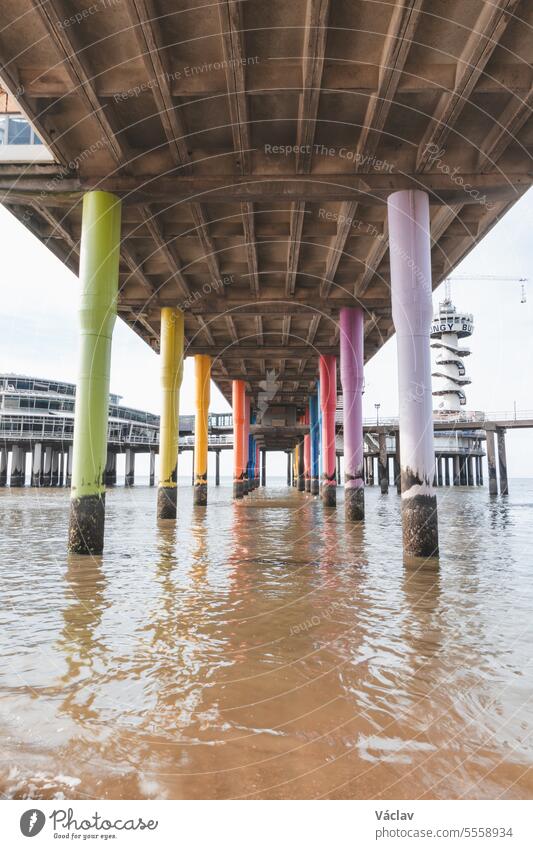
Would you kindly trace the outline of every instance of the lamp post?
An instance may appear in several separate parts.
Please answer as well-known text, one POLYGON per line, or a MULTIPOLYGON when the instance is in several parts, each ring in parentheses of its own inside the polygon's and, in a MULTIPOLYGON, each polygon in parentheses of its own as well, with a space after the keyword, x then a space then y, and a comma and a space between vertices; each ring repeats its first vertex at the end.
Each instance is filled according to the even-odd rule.
POLYGON ((374 404, 376 411, 376 425, 379 426, 379 415, 380 403, 376 403, 374 404))

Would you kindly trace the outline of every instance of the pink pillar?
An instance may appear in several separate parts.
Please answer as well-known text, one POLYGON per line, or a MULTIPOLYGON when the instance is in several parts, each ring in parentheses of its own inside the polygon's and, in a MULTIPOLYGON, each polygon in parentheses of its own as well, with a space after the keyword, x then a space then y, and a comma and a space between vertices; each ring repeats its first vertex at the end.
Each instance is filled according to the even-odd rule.
POLYGON ((345 517, 350 520, 362 520, 364 516, 363 432, 362 399, 364 368, 364 318, 363 309, 359 307, 352 308, 345 307, 340 309, 340 370, 343 395, 343 417, 345 476, 345 517))
POLYGON ((335 432, 336 386, 336 357, 332 355, 321 355, 319 361, 320 393, 320 402, 322 414, 322 436, 323 480, 322 497, 326 506, 336 506, 336 465, 335 432))
MULTIPOLYGON (((304 469, 305 491, 310 493, 311 485, 311 444, 310 435, 306 434, 304 437, 304 469)), ((307 409, 304 418, 304 423, 309 426, 309 409, 307 409)))
POLYGON ((250 417, 251 415, 251 401, 250 396, 246 395, 245 398, 245 419, 243 431, 243 438, 244 442, 243 447, 243 466, 245 471, 244 486, 243 491, 246 496, 252 489, 250 480, 248 479, 247 474, 248 464, 250 459, 249 454, 250 417))
POLYGON ((397 341, 399 385, 399 414, 403 536, 405 553, 414 556, 430 556, 438 554, 438 529, 436 496, 433 484, 434 476, 434 458, 430 341, 429 337, 432 309, 429 198, 425 192, 416 190, 402 190, 389 195, 388 203, 392 312, 397 341))

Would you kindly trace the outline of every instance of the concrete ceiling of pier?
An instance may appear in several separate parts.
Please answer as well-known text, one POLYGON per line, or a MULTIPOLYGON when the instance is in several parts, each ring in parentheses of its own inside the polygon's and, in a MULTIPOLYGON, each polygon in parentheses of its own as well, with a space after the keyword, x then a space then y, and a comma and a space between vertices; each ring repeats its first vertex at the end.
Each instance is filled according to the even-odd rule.
POLYGON ((190 0, 70 0, 3 0, 0 39, 0 74, 58 160, 58 166, 0 166, 0 190, 4 204, 77 273, 83 190, 96 187, 116 192, 124 199, 119 308, 122 318, 154 348, 158 347, 160 306, 176 304, 185 308, 188 351, 214 354, 213 377, 229 399, 232 378, 244 377, 254 395, 266 374, 276 375, 276 400, 302 402, 316 376, 318 353, 338 349, 338 307, 359 302, 366 309, 365 354, 367 361, 392 334, 385 199, 392 189, 426 187, 431 197, 433 284, 437 285, 531 183, 533 4, 524 0, 396 0, 281 0, 207 3, 190 0))

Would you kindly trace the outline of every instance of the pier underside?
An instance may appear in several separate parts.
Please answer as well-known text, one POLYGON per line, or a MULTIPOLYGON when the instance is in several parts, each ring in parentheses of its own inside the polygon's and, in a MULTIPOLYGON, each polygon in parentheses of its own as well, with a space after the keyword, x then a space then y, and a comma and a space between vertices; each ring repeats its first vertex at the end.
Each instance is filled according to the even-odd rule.
POLYGON ((4 24, 0 37, 1 76, 55 156, 57 165, 0 165, 1 201, 78 274, 82 195, 90 189, 103 189, 123 199, 118 312, 155 349, 159 349, 162 306, 181 307, 185 312, 185 353, 212 356, 212 377, 229 401, 233 378, 244 379, 254 406, 269 371, 277 374, 276 402, 304 405, 316 375, 318 354, 337 353, 339 307, 360 304, 365 311, 365 359, 369 360, 392 334, 386 201, 391 192, 409 187, 427 191, 430 200, 432 283, 436 286, 531 183, 530 156, 533 128, 530 116, 533 6, 519 0, 373 3, 361 0, 273 2, 168 3, 160 2, 110 3, 102 13, 84 16, 81 2, 9 0, 4 5, 4 24))

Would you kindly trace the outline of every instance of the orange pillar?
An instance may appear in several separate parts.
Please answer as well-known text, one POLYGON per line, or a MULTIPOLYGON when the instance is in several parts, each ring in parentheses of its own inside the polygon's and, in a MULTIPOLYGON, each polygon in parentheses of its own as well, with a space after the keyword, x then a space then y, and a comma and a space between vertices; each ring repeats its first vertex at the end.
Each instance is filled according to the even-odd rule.
POLYGON ((245 460, 244 452, 245 438, 245 383, 241 380, 233 380, 232 389, 233 422, 234 436, 234 468, 233 491, 234 498, 242 498, 244 493, 244 482, 245 460))

